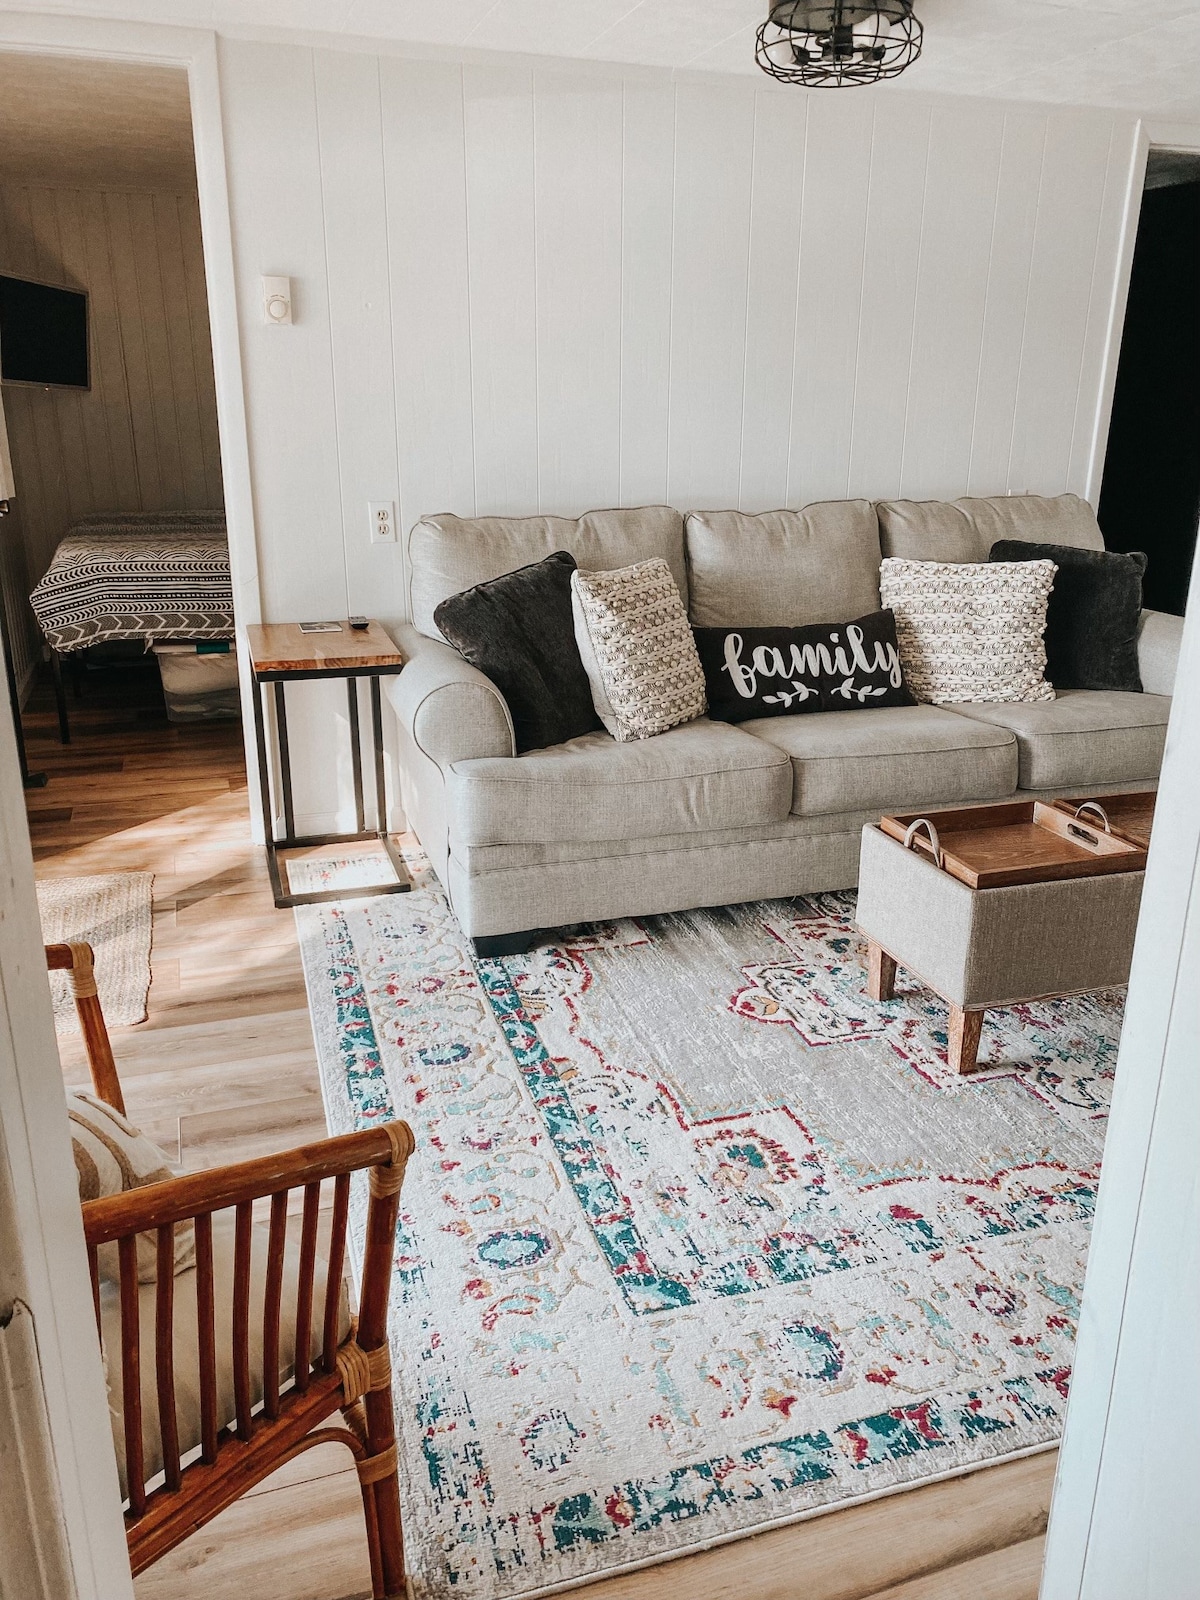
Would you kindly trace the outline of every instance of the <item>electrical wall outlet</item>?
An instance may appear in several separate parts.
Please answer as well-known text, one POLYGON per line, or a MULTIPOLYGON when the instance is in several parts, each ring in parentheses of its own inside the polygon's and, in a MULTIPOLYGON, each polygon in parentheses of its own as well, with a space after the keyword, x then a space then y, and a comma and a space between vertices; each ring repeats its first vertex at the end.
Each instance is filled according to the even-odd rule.
POLYGON ((387 542, 395 543, 395 507, 393 501, 369 503, 370 535, 372 543, 387 542))

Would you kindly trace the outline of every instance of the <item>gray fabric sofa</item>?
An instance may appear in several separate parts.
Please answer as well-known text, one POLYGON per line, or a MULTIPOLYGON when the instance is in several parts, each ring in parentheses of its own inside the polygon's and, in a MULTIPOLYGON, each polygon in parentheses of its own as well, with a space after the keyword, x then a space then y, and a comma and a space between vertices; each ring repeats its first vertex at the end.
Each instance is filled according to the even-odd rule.
POLYGON ((1162 757, 1182 619, 1143 611, 1139 645, 1143 694, 1067 691, 1045 704, 930 706, 834 712, 724 724, 706 718, 645 741, 621 744, 602 731, 517 756, 507 706, 494 685, 439 637, 432 614, 442 598, 563 548, 584 568, 605 569, 660 555, 670 564, 695 625, 742 626, 845 621, 879 606, 878 569, 883 555, 959 562, 984 560, 995 539, 1014 538, 1104 548, 1091 506, 1070 495, 933 502, 830 502, 797 512, 680 514, 667 506, 591 513, 579 519, 426 517, 411 530, 408 547, 411 623, 397 634, 408 665, 385 689, 398 720, 404 807, 466 931, 483 954, 523 949, 533 932, 573 923, 851 887, 856 883, 861 826, 884 810, 1154 785, 1162 757))

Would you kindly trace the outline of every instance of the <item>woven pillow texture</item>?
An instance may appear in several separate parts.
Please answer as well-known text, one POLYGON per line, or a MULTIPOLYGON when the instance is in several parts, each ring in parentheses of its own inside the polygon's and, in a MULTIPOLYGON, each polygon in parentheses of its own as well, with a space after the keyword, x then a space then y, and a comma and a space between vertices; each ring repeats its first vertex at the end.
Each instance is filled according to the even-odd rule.
POLYGON ((590 682, 595 709, 607 730, 620 742, 649 738, 705 714, 705 678, 682 599, 665 559, 655 559, 607 572, 574 572, 571 582, 576 641, 590 682))
POLYGON ((886 558, 880 568, 881 603, 895 612, 898 641, 906 682, 918 700, 930 703, 998 703, 1052 701, 1056 693, 1045 677, 1047 661, 1044 639, 1048 599, 1057 569, 1050 560, 953 564, 886 558))
MULTIPOLYGON (((165 1152, 112 1107, 89 1094, 69 1093, 66 1099, 81 1202, 112 1196, 175 1177, 165 1152)), ((194 1229, 190 1223, 176 1224, 174 1246, 174 1269, 177 1274, 195 1265, 194 1229)), ((137 1235, 138 1282, 151 1283, 156 1280, 156 1236, 152 1231, 137 1235)), ((98 1265, 100 1277, 119 1283, 118 1245, 114 1242, 98 1247, 98 1265)))

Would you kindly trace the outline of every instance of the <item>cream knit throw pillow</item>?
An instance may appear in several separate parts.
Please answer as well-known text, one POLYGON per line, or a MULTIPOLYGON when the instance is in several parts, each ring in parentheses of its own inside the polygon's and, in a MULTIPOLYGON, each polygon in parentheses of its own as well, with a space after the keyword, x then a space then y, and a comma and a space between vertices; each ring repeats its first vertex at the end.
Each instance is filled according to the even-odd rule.
POLYGON ((1057 569, 1051 560, 956 564, 886 558, 880 568, 881 605, 894 611, 904 677, 918 700, 931 703, 1038 702, 1054 700, 1056 693, 1045 677, 1047 659, 1044 642, 1047 603, 1057 569))
POLYGON ((615 739, 622 742, 650 737, 705 714, 705 679, 681 596, 665 560, 655 559, 607 572, 574 572, 571 582, 575 634, 598 716, 615 739))
MULTIPOLYGON (((174 1174, 164 1152, 109 1105, 89 1094, 67 1093, 67 1107, 81 1202, 107 1197, 172 1178, 174 1174)), ((176 1274, 195 1264, 194 1230, 190 1222, 175 1224, 174 1267, 176 1274)), ((156 1280, 156 1236, 150 1231, 137 1236, 138 1282, 150 1284, 156 1280)), ((99 1246, 98 1266, 101 1277, 119 1283, 118 1246, 115 1242, 99 1246)))

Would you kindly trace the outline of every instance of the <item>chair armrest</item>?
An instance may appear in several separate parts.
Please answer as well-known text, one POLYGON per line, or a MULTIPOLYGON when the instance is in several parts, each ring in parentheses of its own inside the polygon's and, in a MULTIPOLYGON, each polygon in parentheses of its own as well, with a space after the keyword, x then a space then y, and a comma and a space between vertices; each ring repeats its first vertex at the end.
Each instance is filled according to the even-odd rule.
POLYGON ((194 1219, 199 1215, 265 1198, 367 1168, 392 1168, 396 1173, 396 1189, 415 1142, 408 1124, 397 1121, 268 1156, 169 1179, 82 1204, 86 1242, 91 1247, 157 1228, 194 1219))
POLYGON ((444 642, 428 638, 404 624, 395 630, 396 641, 407 659, 403 671, 389 686, 389 701, 419 750, 443 769, 457 760, 516 755, 515 740, 509 706, 493 682, 444 642))
POLYGON ((90 944, 82 942, 45 945, 45 953, 48 971, 65 970, 69 972, 69 980, 87 1056, 95 1095, 124 1116, 126 1108, 94 977, 94 953, 90 944))
POLYGON ((347 1413, 348 1428, 321 1431, 352 1447, 364 1485, 375 1485, 375 1524, 368 1515, 373 1569, 382 1558, 389 1594, 402 1588, 402 1539, 395 1481, 395 1440, 387 1320, 400 1190, 415 1140, 407 1124, 395 1121, 271 1156, 157 1183, 82 1205, 97 1331, 104 1351, 119 1462, 122 1455, 132 1569, 138 1572, 312 1441, 314 1425, 338 1410, 347 1413), (351 1172, 370 1168, 357 1327, 346 1315, 343 1294, 351 1172), (235 1208, 231 1269, 221 1271, 223 1315, 218 1319, 212 1212, 235 1208), (119 1331, 107 1337, 98 1251, 115 1247, 118 1260, 119 1331), (194 1285, 176 1297, 175 1228, 185 1221, 195 1230, 194 1285), (297 1270, 291 1278, 285 1307, 288 1195, 304 1191, 297 1270), (136 1240, 148 1230, 156 1234, 153 1289, 140 1283, 136 1240), (177 1363, 198 1403, 198 1426, 181 1433, 177 1363), (265 1264, 255 1252, 254 1200, 271 1199, 265 1264), (321 1183, 334 1180, 328 1244, 318 1269, 321 1183), (155 1411, 161 1461, 147 1460, 144 1414, 155 1411), (175 1313, 190 1302, 195 1324, 181 1328, 175 1313), (232 1376, 223 1389, 221 1363, 232 1376))
POLYGON ((1184 618, 1143 608, 1140 615, 1137 640, 1139 669, 1144 691, 1148 693, 1170 695, 1173 691, 1182 638, 1184 618))

